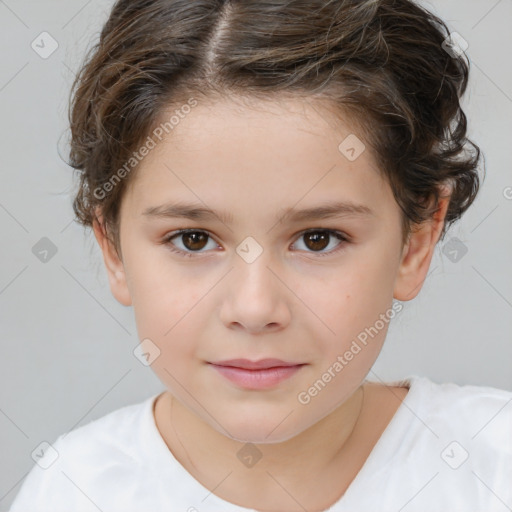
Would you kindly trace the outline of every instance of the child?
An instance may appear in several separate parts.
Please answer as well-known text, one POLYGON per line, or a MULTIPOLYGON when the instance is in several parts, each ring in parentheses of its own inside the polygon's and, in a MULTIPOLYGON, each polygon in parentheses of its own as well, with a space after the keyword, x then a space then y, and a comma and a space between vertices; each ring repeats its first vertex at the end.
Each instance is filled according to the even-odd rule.
POLYGON ((466 138, 466 119, 459 102, 467 86, 469 68, 458 40, 440 19, 410 0, 294 0, 290 1, 118 0, 74 85, 70 117, 72 135, 70 164, 82 174, 73 209, 83 225, 92 227, 103 254, 112 294, 122 305, 133 306, 140 343, 136 356, 157 373, 167 390, 141 403, 125 407, 57 438, 26 479, 10 511, 170 511, 360 512, 416 511, 484 512, 512 510, 512 392, 492 388, 436 383, 415 375, 393 382, 366 378, 382 347, 390 320, 421 290, 437 242, 472 203, 478 191, 480 149, 466 138))

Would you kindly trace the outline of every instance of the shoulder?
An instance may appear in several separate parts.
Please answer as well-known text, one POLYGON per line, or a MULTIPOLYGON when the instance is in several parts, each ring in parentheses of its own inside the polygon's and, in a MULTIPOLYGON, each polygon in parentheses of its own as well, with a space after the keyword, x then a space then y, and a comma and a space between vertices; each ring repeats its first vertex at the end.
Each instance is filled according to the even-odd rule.
POLYGON ((410 389, 405 401, 405 405, 410 407, 412 413, 416 413, 420 419, 435 432, 452 433, 475 442, 480 441, 490 445, 496 444, 500 451, 512 452, 512 391, 504 390, 489 386, 463 385, 451 382, 437 383, 426 377, 411 376, 401 381, 410 383, 410 389))
POLYGON ((93 499, 89 496, 87 489, 97 489, 103 485, 111 485, 114 480, 112 476, 126 475, 127 468, 135 469, 142 464, 140 454, 141 442, 147 434, 152 405, 157 396, 155 395, 142 402, 120 408, 104 416, 74 430, 61 435, 52 443, 44 443, 34 455, 36 462, 26 477, 10 511, 34 510, 34 504, 38 502, 38 511, 47 511, 57 512, 72 508, 76 511, 98 510, 93 499))
MULTIPOLYGON (((369 459, 364 476, 366 487, 371 486, 382 501, 381 510, 395 510, 398 502, 405 503, 412 498, 409 490, 414 489, 418 491, 410 510, 465 510, 469 512, 502 510, 500 500, 511 500, 510 477, 512 473, 512 392, 488 386, 462 385, 451 382, 437 383, 425 377, 412 376, 400 381, 388 382, 387 386, 408 386, 409 390, 369 459), (407 481, 407 489, 402 485, 407 481)), ((351 498, 363 499, 365 488, 355 486, 351 498)))
POLYGON ((432 469, 436 467, 443 475, 447 471, 449 476, 443 477, 446 482, 465 479, 469 482, 477 483, 478 477, 489 486, 506 494, 510 492, 508 475, 512 474, 512 392, 488 386, 463 385, 450 382, 436 383, 425 377, 415 377, 411 378, 410 400, 404 402, 407 407, 407 419, 402 424, 404 441, 417 456, 430 461, 432 469))
POLYGON ((56 451, 60 448, 62 457, 60 457, 62 467, 70 464, 79 459, 81 464, 90 463, 96 466, 98 462, 106 458, 110 459, 138 461, 140 451, 137 443, 133 443, 134 439, 140 439, 146 432, 152 409, 152 404, 157 396, 152 396, 142 402, 122 407, 108 414, 85 425, 58 437, 54 445, 56 451))
POLYGON ((411 377, 411 388, 415 387, 415 396, 419 407, 433 419, 437 417, 448 419, 462 425, 475 428, 479 430, 485 427, 498 428, 510 427, 512 419, 512 391, 500 389, 488 386, 462 385, 451 382, 437 383, 425 377, 411 377))

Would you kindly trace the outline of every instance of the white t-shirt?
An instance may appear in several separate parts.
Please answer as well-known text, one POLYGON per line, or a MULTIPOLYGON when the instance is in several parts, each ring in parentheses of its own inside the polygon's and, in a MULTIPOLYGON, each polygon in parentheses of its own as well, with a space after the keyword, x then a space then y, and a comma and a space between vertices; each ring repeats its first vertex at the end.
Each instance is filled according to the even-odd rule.
MULTIPOLYGON (((410 376, 405 379, 387 384, 410 387, 409 391, 363 466, 341 499, 328 510, 334 512, 510 512, 512 508, 512 392, 489 387, 461 386, 451 383, 437 384, 424 377, 410 376)), ((192 477, 175 458, 158 431, 153 414, 154 395, 141 403, 124 407, 61 436, 44 453, 28 474, 11 508, 10 512, 246 512, 252 510, 232 504, 218 497, 192 477)))

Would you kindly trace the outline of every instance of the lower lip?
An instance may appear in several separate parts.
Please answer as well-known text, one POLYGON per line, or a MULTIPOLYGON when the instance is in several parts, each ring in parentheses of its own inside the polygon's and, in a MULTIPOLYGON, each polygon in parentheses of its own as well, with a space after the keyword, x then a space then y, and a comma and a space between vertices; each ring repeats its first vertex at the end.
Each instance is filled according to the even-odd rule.
POLYGON ((266 389, 275 386, 295 374, 303 365, 290 366, 286 367, 276 367, 267 369, 251 370, 239 368, 212 364, 213 367, 223 376, 238 386, 249 389, 266 389))

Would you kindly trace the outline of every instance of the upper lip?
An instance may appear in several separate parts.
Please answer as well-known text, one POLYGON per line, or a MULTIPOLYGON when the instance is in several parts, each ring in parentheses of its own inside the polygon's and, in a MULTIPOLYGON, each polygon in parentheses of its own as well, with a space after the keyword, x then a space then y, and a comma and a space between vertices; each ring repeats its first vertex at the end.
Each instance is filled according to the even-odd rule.
POLYGON ((267 358, 257 361, 253 361, 246 359, 235 359, 220 361, 212 362, 211 364, 222 366, 226 366, 252 370, 259 369, 266 369, 276 367, 285 367, 301 365, 302 363, 287 362, 279 359, 271 358, 267 358))

